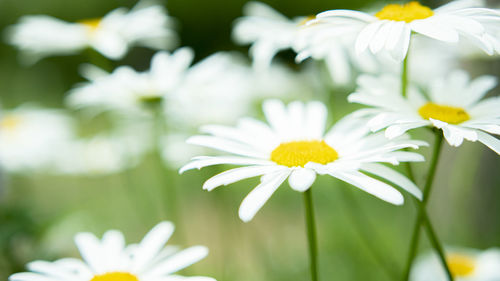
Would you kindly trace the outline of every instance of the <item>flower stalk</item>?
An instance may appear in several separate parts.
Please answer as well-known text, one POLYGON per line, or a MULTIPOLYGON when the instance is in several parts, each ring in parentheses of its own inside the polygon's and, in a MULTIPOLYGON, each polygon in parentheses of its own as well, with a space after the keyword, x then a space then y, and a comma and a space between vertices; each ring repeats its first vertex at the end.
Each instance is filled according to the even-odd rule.
POLYGON ((318 254, 316 230, 312 194, 311 188, 310 188, 304 192, 303 192, 305 216, 307 233, 310 261, 310 265, 311 281, 319 281, 318 272, 318 254))

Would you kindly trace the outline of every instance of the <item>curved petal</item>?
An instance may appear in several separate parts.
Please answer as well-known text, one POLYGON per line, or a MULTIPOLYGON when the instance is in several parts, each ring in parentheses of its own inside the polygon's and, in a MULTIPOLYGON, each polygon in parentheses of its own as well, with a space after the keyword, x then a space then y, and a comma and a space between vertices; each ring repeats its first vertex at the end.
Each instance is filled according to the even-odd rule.
POLYGON ((300 168, 293 170, 288 179, 291 188, 297 191, 302 192, 303 192, 310 188, 311 186, 314 182, 316 178, 316 173, 314 170, 305 168, 300 168))
POLYGON ((361 169, 367 172, 386 179, 402 188, 420 200, 422 200, 423 196, 421 190, 409 179, 398 172, 390 168, 383 165, 374 163, 368 164, 363 164, 361 169))
POLYGON ((269 175, 255 188, 247 195, 240 206, 239 211, 239 216, 241 220, 245 222, 249 222, 263 206, 277 189, 286 179, 290 173, 290 171, 286 170, 287 171, 279 172, 273 175, 269 175))

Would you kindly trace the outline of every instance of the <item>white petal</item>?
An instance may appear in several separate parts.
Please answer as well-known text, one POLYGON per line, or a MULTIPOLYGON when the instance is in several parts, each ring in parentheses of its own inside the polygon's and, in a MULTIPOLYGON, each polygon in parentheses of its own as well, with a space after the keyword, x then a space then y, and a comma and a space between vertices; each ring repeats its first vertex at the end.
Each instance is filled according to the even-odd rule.
POLYGON ((421 122, 417 122, 406 124, 397 124, 389 126, 385 131, 385 136, 389 139, 393 139, 402 135, 407 131, 413 129, 426 126, 430 124, 428 121, 423 121, 421 122))
POLYGON ((311 186, 314 182, 316 178, 316 173, 314 170, 305 168, 299 168, 294 170, 293 170, 288 179, 288 181, 292 189, 297 190, 295 191, 303 192, 310 188, 311 186))
POLYGON ((372 174, 382 177, 399 186, 420 200, 422 200, 423 195, 420 189, 409 179, 398 172, 392 169, 381 164, 372 163, 368 164, 363 164, 361 169, 372 174))
POLYGON ((486 133, 479 131, 477 131, 478 139, 480 142, 487 146, 498 154, 500 155, 500 140, 486 133))
POLYGON ((210 191, 222 185, 227 185, 241 180, 258 176, 275 172, 284 169, 283 167, 275 164, 271 166, 256 166, 242 167, 236 168, 223 172, 212 177, 206 181, 203 185, 203 189, 210 191))
POLYGON ((309 102, 306 106, 305 135, 311 138, 315 139, 319 139, 323 137, 326 125, 327 115, 327 108, 323 103, 319 102, 309 102))
POLYGON ((432 20, 428 19, 419 20, 415 20, 410 23, 411 29, 416 32, 434 39, 446 42, 455 43, 459 41, 459 34, 452 28, 446 25, 441 21, 436 20, 432 20))
POLYGON ((389 34, 387 39, 386 41, 385 48, 388 50, 393 50, 396 46, 399 40, 403 35, 405 24, 404 22, 392 22, 391 25, 391 29, 389 30, 389 34))
POLYGON ((189 138, 185 143, 191 144, 198 145, 211 148, 218 150, 240 155, 249 157, 254 158, 267 158, 267 154, 257 151, 246 145, 233 141, 227 139, 210 136, 198 135, 200 136, 194 136, 189 138))
POLYGON ((286 179, 290 173, 287 169, 286 171, 277 173, 271 176, 270 175, 264 180, 247 195, 240 206, 239 211, 239 216, 241 220, 245 222, 249 222, 263 206, 277 189, 286 179))
POLYGON ((154 279, 169 275, 185 268, 205 258, 208 254, 208 249, 203 246, 194 246, 187 249, 181 251, 169 257, 165 260, 154 265, 153 269, 149 270, 145 275, 146 277, 143 279, 148 279, 152 278, 154 279))
POLYGON ((384 21, 384 22, 378 30, 377 32, 372 39, 369 46, 372 53, 375 54, 382 50, 382 49, 385 45, 389 37, 391 29, 392 29, 392 22, 390 21, 384 21))
POLYGON ((349 172, 345 172, 331 171, 329 174, 354 186, 383 200, 392 204, 398 205, 402 205, 404 203, 404 199, 401 193, 391 186, 384 183, 361 173, 356 171, 349 172))
POLYGON ((155 226, 142 240, 138 246, 137 250, 135 253, 132 267, 134 271, 138 271, 143 270, 146 265, 150 262, 158 255, 165 245, 170 238, 174 231, 174 225, 170 222, 164 221, 155 226))
POLYGON ((24 272, 22 273, 18 273, 14 274, 9 277, 9 281, 59 281, 62 279, 49 277, 43 275, 29 272, 24 272))
POLYGON ((204 167, 223 164, 240 165, 270 165, 274 162, 267 160, 259 159, 242 157, 230 156, 218 156, 214 157, 208 156, 199 156, 201 157, 196 157, 191 160, 191 162, 180 168, 179 173, 181 174, 188 170, 195 169, 200 169, 204 167))
POLYGON ((88 265, 92 270, 93 272, 100 273, 104 272, 105 270, 103 259, 105 259, 105 255, 102 253, 102 249, 99 241, 96 236, 90 233, 78 233, 75 237, 75 243, 83 259, 88 265))
POLYGON ((372 23, 371 23, 366 26, 362 30, 358 35, 355 44, 355 49, 358 54, 359 54, 366 50, 366 49, 370 44, 379 29, 384 22, 382 21, 377 21, 372 23))
POLYGON ((408 52, 411 36, 411 28, 406 24, 404 24, 404 27, 402 32, 399 37, 398 41, 392 50, 390 50, 391 57, 395 59, 395 60, 399 62, 403 61, 406 56, 408 52))

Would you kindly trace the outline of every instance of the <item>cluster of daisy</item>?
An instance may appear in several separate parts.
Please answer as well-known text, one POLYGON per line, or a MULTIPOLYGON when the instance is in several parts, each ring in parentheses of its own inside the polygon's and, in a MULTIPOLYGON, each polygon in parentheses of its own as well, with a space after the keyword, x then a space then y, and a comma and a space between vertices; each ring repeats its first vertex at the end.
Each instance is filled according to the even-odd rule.
MULTIPOLYGON (((486 8, 480 0, 457 0, 434 10, 415 1, 404 4, 390 4, 374 13, 345 10, 330 10, 311 17, 287 18, 263 3, 249 2, 244 6, 244 16, 234 21, 233 38, 238 44, 250 44, 251 66, 240 53, 219 52, 195 62, 195 52, 189 47, 178 47, 179 39, 174 29, 173 20, 161 5, 140 1, 132 10, 116 9, 101 18, 70 23, 46 16, 26 16, 8 30, 8 41, 20 49, 25 60, 32 63, 47 56, 77 54, 90 47, 108 59, 120 60, 132 46, 143 46, 159 50, 152 56, 149 70, 139 71, 125 64, 109 72, 90 62, 81 66, 80 73, 87 81, 74 86, 66 95, 65 105, 88 120, 103 118, 111 125, 101 133, 85 139, 77 135, 77 120, 67 111, 45 109, 26 105, 0 112, 0 164, 8 171, 33 171, 44 169, 59 173, 116 173, 133 166, 149 153, 158 153, 167 165, 177 168, 183 164, 179 172, 217 165, 235 165, 240 166, 213 176, 202 185, 208 191, 249 178, 260 177, 259 183, 244 199, 239 209, 239 218, 245 222, 251 221, 280 186, 287 182, 292 189, 304 194, 310 245, 313 281, 317 280, 311 188, 318 176, 328 175, 394 205, 403 205, 405 192, 418 201, 419 214, 426 214, 425 205, 430 192, 417 185, 412 174, 406 175, 392 166, 426 161, 417 149, 430 145, 425 141, 414 139, 409 133, 419 128, 429 128, 451 146, 458 147, 466 140, 481 143, 500 155, 500 141, 493 135, 500 135, 500 97, 486 97, 497 84, 496 77, 487 75, 471 78, 467 72, 456 67, 460 59, 478 49, 490 57, 500 53, 500 11, 486 8), (365 106, 330 125, 327 106, 319 101, 303 101, 325 98, 314 93, 327 91, 331 85, 356 88, 345 100, 365 106), (295 51, 297 64, 312 58, 301 71, 294 71, 273 59, 279 52, 287 49, 295 51), (319 81, 317 62, 326 64, 328 81, 319 81), (254 105, 261 102, 265 121, 244 116, 260 113, 254 105), (207 156, 213 150, 221 151, 223 155, 207 156), (191 136, 198 127, 203 134, 191 136)), ((36 261, 27 265, 30 272, 11 275, 10 281, 137 281, 214 280, 207 277, 180 277, 174 273, 204 258, 208 251, 199 245, 183 251, 164 246, 174 230, 171 223, 161 222, 138 244, 125 246, 123 235, 117 231, 108 231, 101 240, 88 233, 78 234, 75 240, 83 260, 64 259, 53 262, 36 261)), ((457 278, 465 280, 500 280, 500 252, 494 249, 483 252, 450 248, 437 256, 431 255, 417 261, 411 274, 413 280, 442 280, 457 278)), ((434 170, 427 177, 431 187, 434 170)), ((434 148, 439 153, 439 141, 434 148)))

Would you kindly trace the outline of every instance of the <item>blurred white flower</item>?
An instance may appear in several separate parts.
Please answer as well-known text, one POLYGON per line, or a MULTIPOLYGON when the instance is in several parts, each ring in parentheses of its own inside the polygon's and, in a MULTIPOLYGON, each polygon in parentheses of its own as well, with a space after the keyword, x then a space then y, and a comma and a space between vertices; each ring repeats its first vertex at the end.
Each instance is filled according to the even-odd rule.
POLYGON ((87 78, 91 82, 81 84, 72 90, 67 98, 67 102, 71 107, 78 108, 91 107, 103 110, 116 110, 135 111, 139 112, 143 111, 145 105, 151 103, 162 102, 164 98, 169 98, 169 95, 173 95, 182 82, 185 74, 189 67, 194 56, 192 50, 188 48, 180 48, 173 53, 161 52, 156 53, 152 59, 150 70, 143 72, 138 72, 128 66, 123 66, 119 67, 111 73, 107 73, 93 66, 88 65, 82 69, 82 75, 87 78))
MULTIPOLYGON (((120 172, 137 164, 141 158, 150 147, 144 140, 145 136, 138 137, 133 135, 126 136, 116 135, 100 134, 87 139, 82 139, 67 143, 67 145, 59 148, 60 156, 54 164, 57 172, 62 174, 91 175, 95 175, 110 174, 120 172)), ((139 135, 139 132, 134 133, 139 135)))
POLYGON ((500 155, 500 140, 489 134, 500 135, 500 97, 494 97, 481 100, 488 92, 497 85, 497 79, 493 76, 483 76, 471 81, 469 75, 464 71, 456 70, 447 77, 434 79, 428 88, 428 98, 414 85, 410 85, 407 98, 402 97, 400 93, 400 79, 392 76, 375 77, 366 75, 358 79, 358 90, 349 96, 347 100, 374 107, 369 109, 361 109, 355 114, 371 116, 371 120, 367 124, 374 132, 386 128, 385 135, 389 138, 397 137, 409 130, 421 127, 431 126, 443 130, 444 137, 451 146, 460 146, 464 139, 475 142, 479 141, 500 155))
POLYGON ((74 125, 71 118, 62 111, 25 106, 22 106, 15 109, 2 111, 0 117, 0 162, 2 167, 10 172, 19 172, 53 168, 54 160, 58 157, 60 147, 64 146, 73 139, 74 133, 74 125))
MULTIPOLYGON (((493 281, 500 280, 500 250, 495 248, 482 251, 474 249, 455 248, 447 250, 446 259, 451 272, 456 281, 493 281)), ((435 253, 430 253, 419 258, 413 268, 410 281, 444 281, 448 280, 438 257, 435 253)))
POLYGON ((185 139, 195 131, 199 126, 210 123, 229 124, 246 115, 253 114, 262 100, 269 98, 283 98, 288 100, 298 97, 305 98, 313 96, 316 86, 306 71, 300 72, 295 72, 284 66, 273 63, 266 72, 253 71, 245 60, 236 53, 218 52, 197 63, 188 72, 182 85, 173 97, 166 104, 166 110, 170 125, 169 127, 176 131, 165 137, 163 155, 167 162, 175 168, 179 167, 194 156, 200 154, 204 149, 185 144, 185 139))
POLYGON ((332 32, 349 37, 356 34, 355 48, 357 53, 361 53, 368 49, 374 54, 384 51, 389 53, 396 61, 401 61, 406 57, 412 32, 444 42, 457 43, 461 37, 466 39, 490 55, 500 52, 500 43, 497 32, 500 21, 500 12, 492 9, 482 8, 484 2, 473 0, 460 0, 451 2, 439 8, 433 10, 414 1, 404 4, 389 4, 374 15, 357 11, 345 10, 331 10, 318 14, 315 19, 308 22, 309 25, 324 25, 326 28, 319 29, 316 38, 328 37, 325 33, 332 32))
POLYGON ((150 1, 141 1, 130 11, 124 8, 117 8, 101 18, 84 20, 73 23, 66 22, 46 15, 23 16, 17 24, 11 27, 8 33, 8 42, 17 47, 24 53, 28 62, 33 62, 45 56, 75 54, 88 47, 92 48, 111 59, 119 59, 123 57, 131 46, 137 45, 160 49, 171 48, 177 44, 176 34, 172 29, 172 21, 163 6, 150 1))
POLYGON ((175 247, 165 245, 173 233, 175 227, 169 222, 161 222, 148 233, 139 244, 133 244, 126 246, 123 234, 115 230, 107 231, 101 241, 91 233, 80 233, 76 235, 75 241, 83 260, 71 258, 61 259, 55 262, 39 261, 30 262, 27 266, 31 272, 17 273, 10 276, 9 281, 37 281, 41 280, 52 281, 66 280, 79 281, 156 281, 160 280, 171 281, 189 280, 194 281, 215 281, 215 279, 207 277, 184 277, 173 274, 195 263, 207 256, 209 250, 203 246, 196 246, 180 251, 175 247))
POLYGON ((248 2, 244 7, 244 17, 240 18, 235 21, 233 32, 233 37, 236 42, 240 44, 252 44, 250 51, 256 71, 264 71, 269 67, 274 56, 280 51, 292 48, 296 35, 301 25, 308 19, 305 17, 298 17, 292 20, 287 18, 266 4, 258 2, 248 2))
POLYGON ((286 107, 280 100, 268 100, 263 104, 264 113, 270 125, 254 119, 246 118, 241 120, 236 128, 218 125, 210 125, 202 127, 202 131, 209 134, 192 137, 186 142, 227 152, 238 156, 202 156, 193 158, 191 162, 180 169, 181 173, 191 169, 221 164, 244 165, 214 176, 204 183, 203 188, 210 191, 220 186, 229 184, 251 177, 261 176, 260 184, 245 198, 240 207, 239 216, 245 222, 250 221, 281 184, 287 179, 292 189, 303 192, 310 188, 318 174, 322 175, 327 174, 351 184, 381 199, 396 205, 403 204, 403 197, 400 192, 390 185, 375 179, 361 172, 362 171, 379 176, 406 190, 419 199, 422 195, 420 190, 404 176, 380 163, 396 164, 407 161, 423 161, 423 157, 418 153, 399 151, 404 148, 416 148, 427 143, 411 140, 405 137, 390 141, 381 134, 368 135, 369 131, 363 124, 365 120, 349 117, 344 118, 325 134, 327 111, 325 105, 319 102, 310 102, 306 104, 299 102, 292 102, 286 107))

